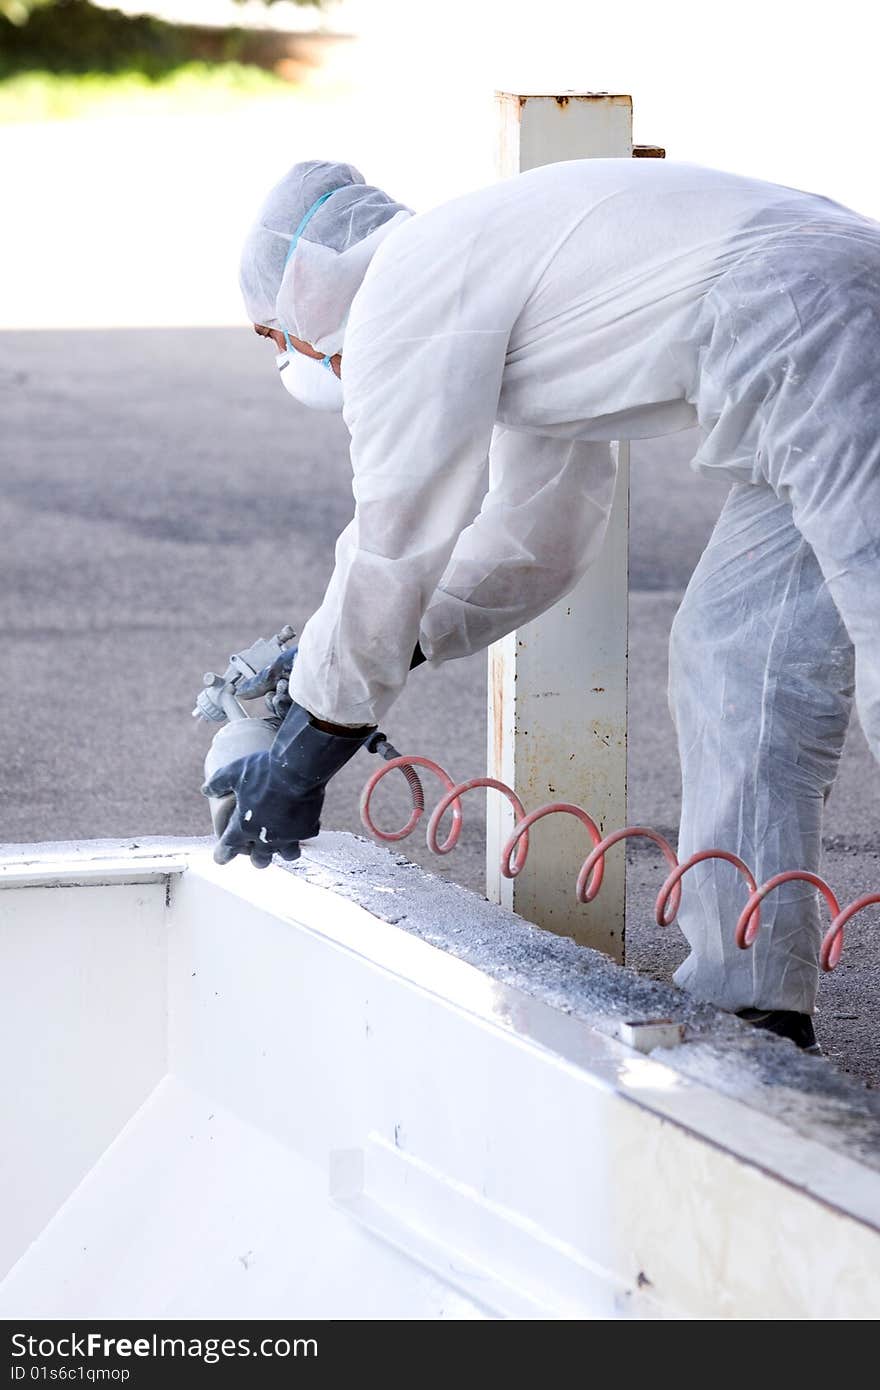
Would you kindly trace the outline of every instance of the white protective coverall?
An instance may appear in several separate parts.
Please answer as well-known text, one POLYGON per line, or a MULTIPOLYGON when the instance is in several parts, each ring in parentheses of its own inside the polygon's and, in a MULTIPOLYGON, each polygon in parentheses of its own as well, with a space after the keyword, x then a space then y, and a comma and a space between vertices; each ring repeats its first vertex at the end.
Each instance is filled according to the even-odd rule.
MULTIPOLYGON (((405 683, 416 639, 432 663, 470 654, 545 610, 572 588, 601 548, 614 485, 609 439, 659 436, 700 423, 704 437, 694 467, 727 475, 735 485, 678 614, 671 644, 670 695, 679 738, 683 780, 682 858, 707 845, 730 849, 751 864, 760 882, 784 868, 818 869, 823 803, 834 778, 850 710, 855 655, 860 716, 875 755, 880 754, 880 415, 875 386, 880 329, 880 225, 819 197, 699 167, 654 160, 580 160, 540 168, 398 223, 378 248, 351 306, 343 344, 344 415, 350 430, 356 515, 337 543, 335 568, 322 605, 305 627, 290 688, 295 699, 320 717, 352 726, 380 721, 405 683)), ((675 978, 695 994, 724 1007, 812 1011, 817 981, 818 908, 812 888, 790 884, 767 901, 756 947, 740 953, 732 938, 743 886, 731 867, 711 862, 687 876, 680 920, 692 951, 675 978)))

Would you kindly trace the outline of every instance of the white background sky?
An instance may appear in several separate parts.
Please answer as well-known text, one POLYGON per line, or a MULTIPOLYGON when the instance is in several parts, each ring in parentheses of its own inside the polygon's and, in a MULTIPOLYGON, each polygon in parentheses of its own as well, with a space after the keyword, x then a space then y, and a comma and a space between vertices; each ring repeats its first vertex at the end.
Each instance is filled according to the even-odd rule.
MULTIPOLYGON (((0 326, 240 322, 235 268, 240 240, 263 193, 290 162, 307 157, 343 158, 359 164, 366 177, 419 208, 493 178, 494 89, 534 90, 599 89, 633 94, 636 140, 664 144, 670 158, 693 160, 823 192, 879 218, 877 29, 865 0, 824 3, 745 0, 730 6, 695 0, 591 4, 586 0, 340 0, 324 22, 336 31, 357 33, 307 101, 298 97, 220 116, 143 117, 0 129, 0 162, 4 175, 3 263, 0 269, 0 326)), ((221 17, 227 0, 161 0, 166 11, 204 19, 221 17)), ((252 12, 283 24, 285 7, 252 6, 252 12)), ((293 11, 291 23, 314 22, 309 12, 293 11)))

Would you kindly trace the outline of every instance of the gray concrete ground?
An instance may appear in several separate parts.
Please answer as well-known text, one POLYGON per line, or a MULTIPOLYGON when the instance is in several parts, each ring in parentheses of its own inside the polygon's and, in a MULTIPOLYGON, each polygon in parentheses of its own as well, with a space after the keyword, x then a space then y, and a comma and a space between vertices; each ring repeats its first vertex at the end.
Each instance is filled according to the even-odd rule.
MULTIPOLYGON (((0 334, 0 397, 4 422, 0 500, 0 621, 6 701, 0 731, 0 842, 206 832, 206 807, 198 792, 209 730, 188 717, 203 670, 222 665, 231 651, 289 621, 299 626, 320 599, 332 562, 332 542, 352 511, 344 425, 295 406, 276 383, 271 350, 241 329, 153 329, 0 334)), ((630 817, 674 836, 679 806, 677 758, 665 700, 667 635, 673 614, 725 494, 724 486, 694 478, 687 467, 693 441, 684 435, 634 448, 631 595, 630 817)), ((455 776, 472 775, 484 765, 484 658, 476 657, 434 672, 418 671, 387 724, 397 746, 434 756, 455 776)), ((874 1024, 880 972, 877 920, 867 915, 850 931, 843 964, 822 986, 819 1030, 836 1063, 875 1083, 880 1077, 880 1038, 874 1024)), ((859 729, 853 729, 827 819, 825 872, 843 900, 880 886, 877 777, 859 729)), ((628 943, 629 962, 651 978, 664 979, 685 952, 679 933, 652 927, 651 903, 664 873, 650 851, 631 854, 628 943)), ((439 862, 413 841, 405 852, 443 875, 480 890, 482 883, 482 816, 474 800, 459 850, 439 862)), ((325 827, 357 829, 357 795, 371 764, 364 754, 330 785, 325 827)))

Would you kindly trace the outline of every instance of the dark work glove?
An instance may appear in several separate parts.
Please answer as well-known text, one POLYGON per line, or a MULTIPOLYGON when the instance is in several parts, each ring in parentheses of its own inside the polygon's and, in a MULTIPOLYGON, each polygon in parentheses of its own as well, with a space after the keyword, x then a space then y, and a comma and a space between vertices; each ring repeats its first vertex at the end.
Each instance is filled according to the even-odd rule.
POLYGON ((248 700, 265 696, 265 702, 271 713, 279 717, 284 717, 293 703, 288 692, 289 677, 299 648, 293 646, 285 649, 267 666, 253 676, 237 684, 235 693, 238 697, 248 700))
POLYGON ((326 732, 312 725, 308 711, 293 703, 270 749, 241 758, 218 771, 201 789, 210 798, 234 794, 237 802, 213 855, 217 863, 225 864, 238 854, 249 854, 255 867, 267 867, 276 852, 289 861, 300 857, 299 842, 318 834, 326 784, 367 740, 374 730, 358 731, 346 736, 326 732))

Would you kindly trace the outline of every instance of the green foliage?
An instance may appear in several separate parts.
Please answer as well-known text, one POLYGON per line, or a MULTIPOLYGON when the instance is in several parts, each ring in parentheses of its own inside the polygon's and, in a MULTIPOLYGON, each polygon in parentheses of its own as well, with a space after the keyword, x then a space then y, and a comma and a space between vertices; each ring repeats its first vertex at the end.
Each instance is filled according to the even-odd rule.
MULTIPOLYGON (((238 28, 222 29, 170 23, 148 15, 129 15, 95 6, 88 0, 0 0, 0 77, 19 72, 39 70, 57 73, 118 72, 138 71, 154 79, 192 61, 252 63, 265 67, 266 40, 257 31, 238 28)), ((311 5, 315 0, 296 0, 311 5)))
MULTIPOLYGON (((294 4, 316 8, 322 8, 327 0, 292 0, 294 4)), ((267 6, 271 6, 282 1, 280 0, 262 0, 263 4, 267 6)), ((247 3, 247 0, 234 0, 235 3, 240 4, 247 3)), ((46 0, 34 0, 34 3, 46 3, 46 0)), ((47 0, 50 4, 52 0, 47 0)))
POLYGON ((240 100, 281 98, 289 102, 295 90, 286 82, 254 65, 187 63, 155 79, 139 71, 122 71, 113 73, 57 74, 35 70, 19 73, 0 82, 0 124, 111 115, 117 112, 160 114, 205 113, 226 110, 240 100))
MULTIPOLYGON (((274 73, 281 52, 276 38, 266 31, 174 24, 146 15, 126 15, 117 10, 105 10, 85 0, 0 0, 0 123, 40 120, 145 109, 151 112, 209 111, 226 107, 241 99, 291 97, 292 86, 274 73)), ((301 4, 321 4, 323 0, 295 0, 301 4)))
MULTIPOLYGON (((40 8, 58 4, 60 0, 0 0, 0 15, 16 25, 22 25, 26 23, 34 11, 40 8)), ((292 0, 294 4, 315 8, 321 8, 326 0, 292 0)), ((279 0, 263 0, 263 5, 270 6, 280 2, 279 0)), ((246 0, 234 0, 239 4, 246 3, 246 0)))
MULTIPOLYGON (((0 16, 17 25, 25 25, 35 10, 59 4, 61 0, 0 0, 0 16)), ((321 8, 326 0, 292 0, 292 2, 301 6, 316 8, 321 8)), ((264 5, 271 6, 279 2, 279 0, 263 0, 264 5)), ((234 0, 238 4, 244 4, 247 0, 234 0)))
MULTIPOLYGON (((34 10, 56 3, 56 0, 0 0, 0 15, 14 25, 23 25, 27 22, 34 10)), ((236 0, 238 4, 242 0, 236 0)))
POLYGON ((41 68, 57 73, 113 72, 133 69, 155 77, 193 57, 184 39, 185 31, 148 16, 127 16, 115 10, 104 11, 83 0, 56 0, 53 4, 36 8, 24 26, 0 23, 0 73, 5 74, 41 68))

